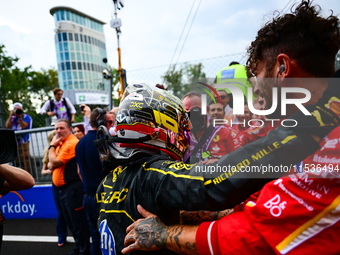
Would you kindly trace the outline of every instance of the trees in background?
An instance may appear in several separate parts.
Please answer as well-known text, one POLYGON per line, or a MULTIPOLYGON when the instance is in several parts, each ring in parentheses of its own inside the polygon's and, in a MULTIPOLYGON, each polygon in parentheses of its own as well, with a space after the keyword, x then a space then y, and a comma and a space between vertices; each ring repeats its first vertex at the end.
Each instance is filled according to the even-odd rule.
POLYGON ((23 110, 27 113, 34 119, 33 124, 34 127, 39 127, 45 125, 44 117, 37 113, 36 111, 40 109, 42 102, 53 96, 52 90, 56 87, 58 87, 58 75, 57 70, 53 69, 37 71, 33 71, 31 65, 22 69, 18 68, 16 65, 20 58, 8 56, 4 45, 0 45, 0 79, 1 85, 0 90, 1 98, 0 113, 3 121, 0 126, 4 127, 4 122, 8 117, 10 112, 9 105, 15 102, 19 102, 23 104, 23 110))
POLYGON ((196 85, 197 81, 206 82, 206 75, 203 71, 203 66, 201 62, 197 64, 185 64, 183 68, 176 70, 176 66, 172 66, 165 74, 162 78, 163 78, 168 89, 173 92, 173 94, 181 99, 181 98, 193 88, 191 87, 196 85))
MULTIPOLYGON (((19 102, 23 104, 24 112, 28 113, 34 119, 33 123, 33 127, 38 127, 45 126, 45 117, 37 113, 44 102, 53 97, 53 89, 59 86, 58 81, 58 74, 57 70, 53 69, 34 71, 31 66, 21 69, 16 66, 20 58, 8 56, 4 45, 0 44, 0 120, 2 119, 0 127, 4 127, 4 123, 10 112, 9 105, 15 102, 19 102)), ((197 81, 206 82, 206 75, 203 71, 203 67, 202 63, 194 64, 190 64, 186 63, 183 67, 177 70, 174 65, 162 77, 168 90, 172 91, 174 95, 180 98, 185 94, 191 90, 192 86, 196 85, 197 81)), ((111 68, 115 94, 119 86, 119 75, 117 69, 111 68)), ((117 99, 114 105, 118 105, 117 99)))

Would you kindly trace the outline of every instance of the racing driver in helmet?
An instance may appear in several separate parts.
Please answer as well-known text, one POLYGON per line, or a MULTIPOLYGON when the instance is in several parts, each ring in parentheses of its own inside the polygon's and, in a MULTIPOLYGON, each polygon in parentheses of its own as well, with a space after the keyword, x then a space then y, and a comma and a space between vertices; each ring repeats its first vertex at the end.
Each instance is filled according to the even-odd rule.
MULTIPOLYGON (((99 216, 98 223, 101 239, 101 247, 103 254, 119 254, 124 247, 125 228, 140 217, 136 205, 141 204, 152 211, 160 215, 161 219, 170 224, 179 223, 179 210, 190 200, 186 190, 181 190, 176 183, 179 179, 191 177, 181 175, 181 171, 186 171, 189 166, 178 161, 182 160, 189 143, 189 119, 179 99, 168 92, 157 87, 152 88, 145 84, 135 84, 126 88, 116 116, 116 131, 119 144, 111 142, 105 146, 98 146, 100 155, 104 163, 104 168, 110 171, 99 186, 97 192, 97 203, 99 207, 99 216), (173 178, 165 180, 166 175, 172 175, 173 178)), ((100 129, 109 141, 113 141, 103 126, 100 129)), ((193 186, 203 178, 193 177, 193 186)), ((162 250, 163 254, 172 254, 171 250, 162 250)), ((199 192, 194 195, 199 196, 199 192)))

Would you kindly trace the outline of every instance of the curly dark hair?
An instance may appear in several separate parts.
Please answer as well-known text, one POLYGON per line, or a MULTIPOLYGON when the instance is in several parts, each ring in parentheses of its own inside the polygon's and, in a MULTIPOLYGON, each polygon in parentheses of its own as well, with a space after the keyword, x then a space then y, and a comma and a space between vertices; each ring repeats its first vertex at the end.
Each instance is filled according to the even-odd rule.
POLYGON ((280 17, 278 11, 275 18, 258 31, 256 38, 247 50, 249 56, 247 62, 247 68, 256 74, 259 62, 266 59, 266 74, 269 75, 274 67, 277 56, 281 53, 287 54, 299 64, 303 70, 317 77, 329 77, 334 73, 335 65, 335 56, 339 49, 340 39, 338 24, 339 19, 331 13, 330 17, 326 18, 320 16, 321 7, 318 5, 312 6, 312 1, 303 1, 296 7, 295 12, 291 7, 291 14, 286 14, 280 17))

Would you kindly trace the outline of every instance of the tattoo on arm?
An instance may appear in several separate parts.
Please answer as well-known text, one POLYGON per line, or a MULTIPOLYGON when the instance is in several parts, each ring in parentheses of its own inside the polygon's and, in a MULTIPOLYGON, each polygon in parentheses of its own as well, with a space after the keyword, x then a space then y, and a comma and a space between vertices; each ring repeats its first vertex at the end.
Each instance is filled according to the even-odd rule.
POLYGON ((183 224, 198 225, 203 222, 206 221, 211 221, 219 219, 223 217, 232 213, 234 209, 226 209, 228 210, 220 211, 206 211, 202 210, 196 211, 186 211, 182 210, 181 213, 181 223, 183 224))
POLYGON ((196 243, 193 243, 193 244, 189 242, 186 243, 186 248, 191 251, 197 251, 196 243))
POLYGON ((153 247, 164 248, 166 245, 167 238, 169 234, 167 232, 167 227, 163 225, 159 218, 153 217, 151 217, 146 219, 137 225, 135 229, 137 237, 137 242, 140 247, 149 249, 153 247))
POLYGON ((167 244, 167 248, 177 253, 184 254, 195 254, 197 253, 197 249, 195 241, 195 238, 187 238, 190 237, 194 237, 196 232, 191 231, 191 228, 196 226, 186 226, 178 225, 180 226, 176 226, 168 227, 168 231, 169 241, 167 244))
POLYGON ((181 250, 180 240, 179 238, 183 230, 183 227, 179 226, 174 227, 171 231, 170 229, 169 237, 170 235, 170 240, 172 243, 172 236, 177 245, 180 250, 181 250))

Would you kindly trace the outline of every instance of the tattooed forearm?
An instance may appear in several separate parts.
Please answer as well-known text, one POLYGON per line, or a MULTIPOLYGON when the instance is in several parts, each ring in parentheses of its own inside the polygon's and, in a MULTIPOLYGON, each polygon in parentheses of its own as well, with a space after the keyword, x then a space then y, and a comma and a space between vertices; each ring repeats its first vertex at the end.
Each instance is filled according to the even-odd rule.
POLYGON ((197 252, 197 250, 196 243, 187 242, 186 244, 186 248, 191 251, 197 252))
POLYGON ((211 221, 219 219, 223 217, 232 213, 234 209, 226 209, 228 210, 220 211, 202 211, 204 210, 197 211, 186 211, 182 210, 181 213, 181 223, 184 224, 197 225, 203 222, 204 221, 211 221))
POLYGON ((196 239, 195 241, 196 232, 198 228, 198 226, 186 226, 181 225, 177 226, 174 226, 168 227, 168 232, 169 236, 166 248, 180 254, 197 254, 196 239))
POLYGON ((227 209, 222 211, 221 211, 218 213, 217 220, 223 218, 223 217, 231 214, 234 213, 234 209, 227 209))
POLYGON ((181 249, 180 240, 179 238, 183 230, 183 227, 179 226, 175 226, 177 227, 173 227, 169 229, 169 238, 171 242, 173 242, 172 239, 174 239, 174 241, 177 245, 179 249, 181 249))

